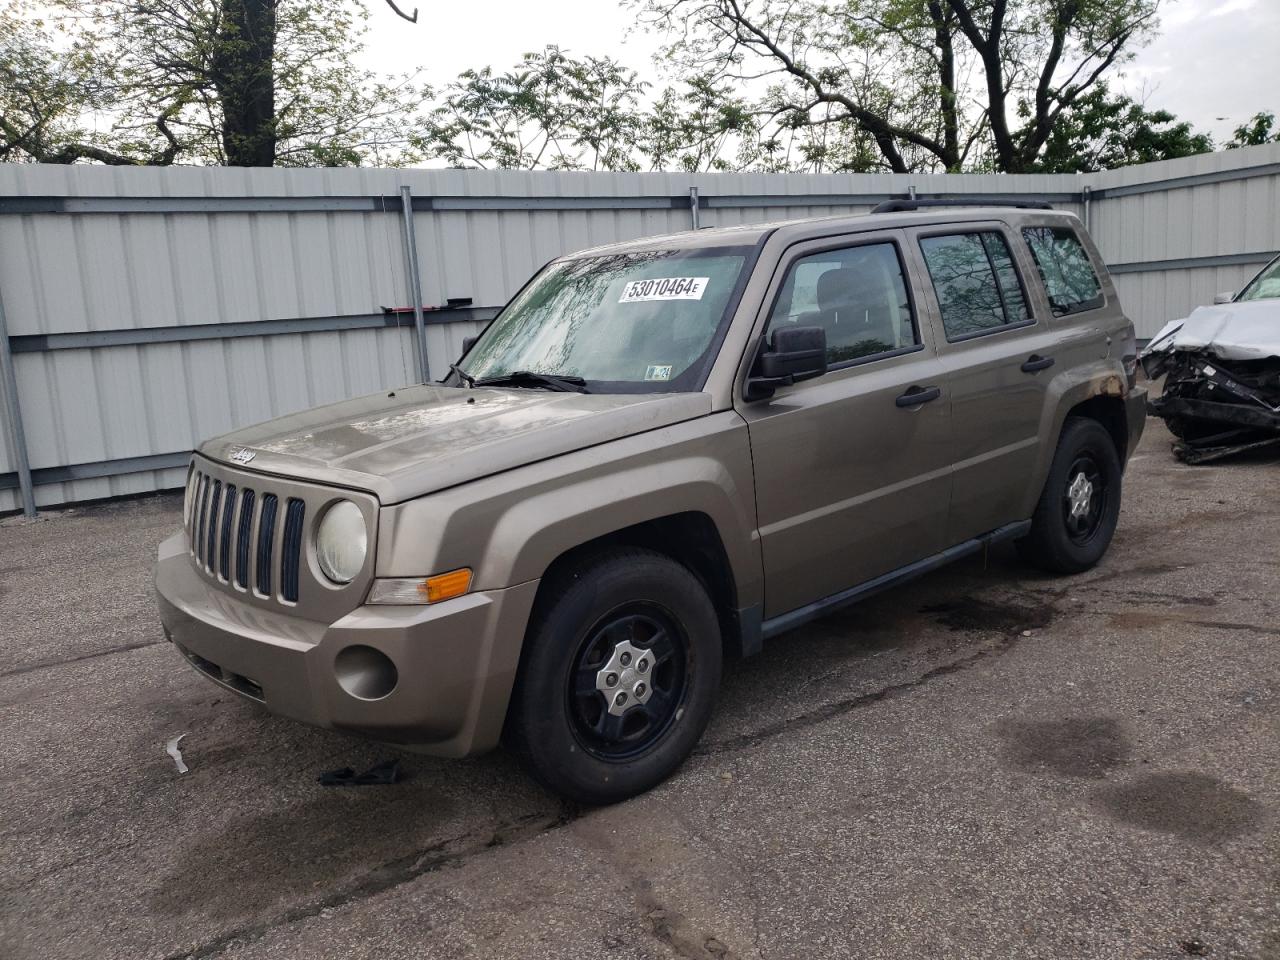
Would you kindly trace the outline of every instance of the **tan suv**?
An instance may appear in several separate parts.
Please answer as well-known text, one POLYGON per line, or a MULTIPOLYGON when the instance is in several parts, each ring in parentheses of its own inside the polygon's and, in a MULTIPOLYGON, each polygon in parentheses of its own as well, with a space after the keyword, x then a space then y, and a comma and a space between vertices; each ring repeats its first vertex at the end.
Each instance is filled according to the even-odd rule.
POLYGON ((165 630, 190 663, 218 683, 287 716, 444 756, 472 755, 505 741, 549 788, 580 802, 613 802, 660 783, 689 755, 712 714, 724 656, 755 654, 764 640, 997 541, 1014 540, 1029 561, 1055 572, 1081 572, 1102 557, 1118 521, 1122 466, 1143 430, 1145 389, 1136 386, 1136 340, 1097 252, 1076 217, 1032 205, 967 208, 893 200, 869 215, 707 230, 608 246, 554 260, 527 283, 438 385, 418 385, 307 411, 207 441, 193 458, 184 507, 185 530, 162 544, 155 578, 165 630))

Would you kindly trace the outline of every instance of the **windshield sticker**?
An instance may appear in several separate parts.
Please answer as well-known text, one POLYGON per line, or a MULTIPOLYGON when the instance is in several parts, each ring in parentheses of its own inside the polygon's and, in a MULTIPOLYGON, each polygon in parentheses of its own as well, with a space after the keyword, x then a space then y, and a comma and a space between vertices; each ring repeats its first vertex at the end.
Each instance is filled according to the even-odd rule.
POLYGON ((672 371, 672 365, 649 365, 646 370, 644 377, 645 381, 666 381, 670 380, 672 371))
POLYGON ((623 303, 670 300, 700 300, 709 281, 709 277, 670 277, 631 281, 625 284, 618 302, 623 303))

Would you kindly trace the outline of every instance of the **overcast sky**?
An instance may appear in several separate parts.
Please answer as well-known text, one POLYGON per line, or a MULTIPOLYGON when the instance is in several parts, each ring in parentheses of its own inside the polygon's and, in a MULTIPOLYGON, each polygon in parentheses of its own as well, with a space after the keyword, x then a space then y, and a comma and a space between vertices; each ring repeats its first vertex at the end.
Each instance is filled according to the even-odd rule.
MULTIPOLYGON (((651 80, 657 77, 650 60, 657 41, 639 32, 628 34, 635 15, 612 0, 478 0, 456 3, 439 0, 417 0, 419 23, 413 26, 399 19, 382 3, 372 0, 366 62, 373 70, 395 73, 423 69, 426 80, 439 87, 467 67, 510 67, 521 54, 554 43, 576 54, 612 55, 651 80)), ((1233 128, 1260 110, 1280 110, 1280 0, 1174 0, 1165 11, 1160 36, 1128 65, 1120 85, 1153 108, 1165 108, 1213 135, 1218 142, 1228 139, 1233 128)), ((412 10, 415 0, 397 0, 404 9, 412 10)))

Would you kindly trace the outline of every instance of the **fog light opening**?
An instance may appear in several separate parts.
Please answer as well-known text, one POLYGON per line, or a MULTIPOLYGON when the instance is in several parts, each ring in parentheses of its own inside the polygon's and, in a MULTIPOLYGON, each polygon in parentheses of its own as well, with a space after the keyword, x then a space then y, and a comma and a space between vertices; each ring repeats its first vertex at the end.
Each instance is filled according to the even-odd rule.
POLYGON ((343 648, 337 655, 334 664, 335 673, 339 684, 346 693, 361 700, 379 700, 391 694, 398 683, 398 672, 392 660, 380 651, 365 645, 354 645, 343 648))

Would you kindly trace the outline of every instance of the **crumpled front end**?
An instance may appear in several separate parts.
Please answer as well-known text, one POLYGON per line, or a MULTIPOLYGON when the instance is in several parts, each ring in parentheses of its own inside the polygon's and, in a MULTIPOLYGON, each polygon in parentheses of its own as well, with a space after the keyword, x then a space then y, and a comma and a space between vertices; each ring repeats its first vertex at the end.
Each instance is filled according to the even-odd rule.
MULTIPOLYGON (((1162 418, 1175 437, 1174 454, 1187 463, 1203 463, 1248 450, 1280 445, 1280 343, 1273 332, 1267 340, 1247 335, 1257 331, 1256 309, 1236 321, 1220 307, 1211 311, 1204 307, 1205 317, 1198 317, 1199 310, 1180 325, 1172 324, 1154 339, 1141 358, 1149 379, 1165 378, 1162 395, 1149 403, 1150 412, 1162 418)), ((1273 321, 1280 330, 1280 305, 1271 305, 1273 321)))

